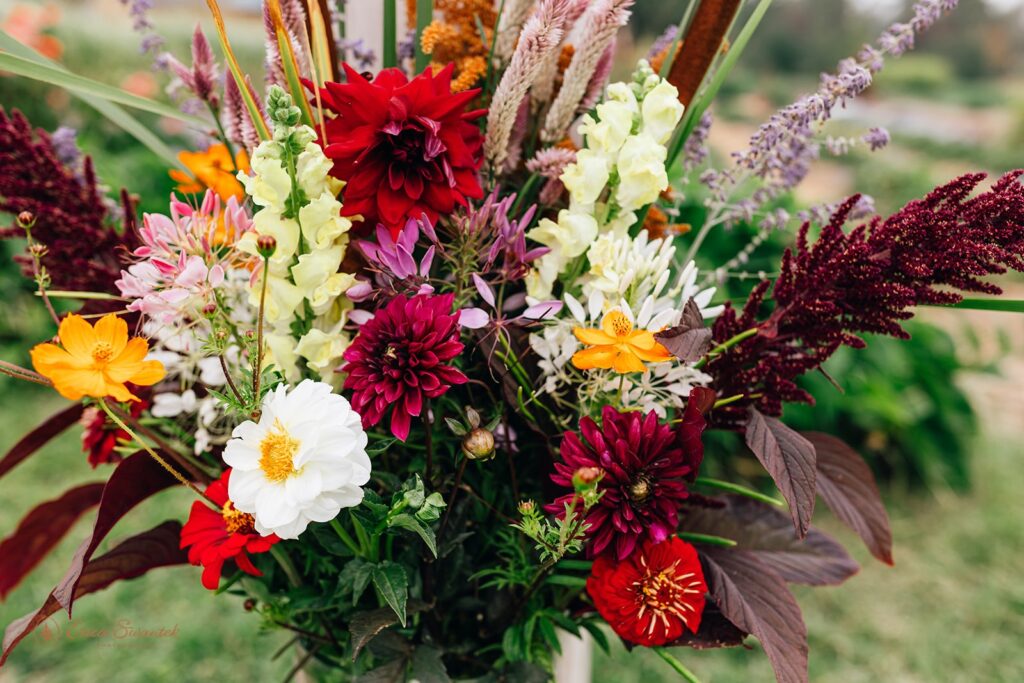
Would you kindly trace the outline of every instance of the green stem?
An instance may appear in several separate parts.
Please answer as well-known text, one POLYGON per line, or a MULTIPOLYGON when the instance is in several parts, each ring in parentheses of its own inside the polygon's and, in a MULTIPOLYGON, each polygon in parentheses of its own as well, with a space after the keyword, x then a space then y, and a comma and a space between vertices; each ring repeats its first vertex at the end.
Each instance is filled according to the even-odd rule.
POLYGON ((784 504, 775 498, 736 484, 715 479, 702 477, 698 477, 693 484, 719 490, 739 495, 780 507, 784 504))
POLYGON ((362 557, 363 553, 362 549, 345 529, 337 518, 330 521, 330 524, 344 544, 358 557, 362 557))
POLYGON ((384 0, 383 31, 383 45, 382 56, 384 68, 396 67, 398 65, 397 54, 397 15, 396 0, 384 0))
POLYGON ((64 290, 48 290, 47 294, 52 298, 87 299, 92 300, 123 301, 127 300, 121 297, 105 293, 95 292, 76 291, 64 290))
POLYGON ((702 369, 712 360, 734 346, 751 337, 756 335, 759 331, 757 327, 753 327, 738 334, 729 339, 710 350, 703 358, 694 365, 694 369, 702 369))
POLYGON ((732 547, 737 545, 737 542, 731 539, 713 535, 688 532, 679 532, 677 536, 686 541, 691 542, 701 543, 723 547, 732 547))
POLYGON ((429 64, 430 60, 430 56, 425 54, 422 49, 421 39, 425 28, 433 22, 433 0, 418 0, 416 4, 416 16, 417 22, 415 44, 415 72, 419 73, 425 70, 429 64))
POLYGON ((270 549, 271 554, 281 567, 288 579, 290 584, 294 587, 298 587, 302 585, 302 581, 296 568, 289 557, 281 547, 277 545, 273 545, 270 549))
POLYGON ((700 683, 698 678, 673 655, 662 647, 653 647, 652 650, 681 676, 687 683, 700 683))
POLYGON ((363 549, 362 556, 372 562, 377 562, 379 559, 379 548, 369 535, 355 514, 350 512, 351 516, 359 543, 363 549))

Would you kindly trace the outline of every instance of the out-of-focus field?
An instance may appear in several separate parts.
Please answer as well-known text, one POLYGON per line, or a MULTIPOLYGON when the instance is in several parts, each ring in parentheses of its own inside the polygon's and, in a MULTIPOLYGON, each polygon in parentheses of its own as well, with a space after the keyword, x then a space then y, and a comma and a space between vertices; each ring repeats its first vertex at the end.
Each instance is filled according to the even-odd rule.
MULTIPOLYGON (((843 587, 796 591, 810 632, 812 680, 830 682, 938 683, 967 681, 1024 682, 1024 454, 1020 431, 1024 423, 1024 316, 928 311, 926 317, 950 332, 966 364, 978 347, 993 373, 962 373, 957 379, 981 416, 979 433, 969 437, 971 489, 958 494, 938 486, 913 493, 889 489, 897 565, 890 569, 872 560, 854 537, 821 510, 820 524, 846 542, 865 569, 843 587), (995 341, 998 333, 1010 340, 1008 357, 995 341)), ((1003 67, 974 77, 965 74, 965 53, 955 52, 957 36, 973 32, 990 52, 1000 47, 996 36, 976 30, 976 2, 963 2, 970 15, 945 19, 949 49, 908 55, 890 64, 870 92, 837 116, 828 133, 855 136, 871 125, 887 126, 894 138, 887 150, 821 159, 795 198, 800 203, 834 201, 856 191, 873 194, 881 211, 889 211, 938 184, 968 170, 1004 171, 1024 164, 1024 69, 1007 66, 1020 61, 1022 31, 1011 32, 1003 67)), ((260 633, 259 623, 234 597, 215 597, 200 586, 198 569, 165 569, 81 600, 71 623, 60 613, 18 648, 0 674, 0 683, 31 682, 273 681, 282 679, 295 660, 290 649, 274 662, 270 657, 289 640, 282 632, 260 633), (159 638, 122 638, 127 628, 173 631, 159 638)), ((94 156, 100 177, 114 189, 124 185, 142 197, 145 210, 161 211, 172 186, 160 161, 60 90, 0 76, 0 105, 24 109, 34 123, 50 130, 61 123, 77 127, 82 148, 94 156)), ((149 59, 138 54, 125 9, 114 1, 65 5, 54 27, 45 29, 63 44, 62 61, 79 73, 158 97, 166 79, 149 71, 149 59)), ((767 73, 741 65, 717 106, 711 144, 718 159, 743 146, 758 123, 799 93, 814 87, 814 67, 767 73)), ((26 510, 78 483, 100 480, 107 472, 91 472, 79 447, 80 430, 73 429, 0 481, 0 538, 10 533, 26 510)), ((16 297, 18 283, 6 261, 0 268, 6 302, 0 308, 0 357, 25 363, 24 350, 37 340, 43 317, 28 297, 16 297)), ((89 522, 74 527, 59 548, 0 607, 0 625, 35 609, 60 579, 89 522)), ((0 382, 0 453, 62 402, 44 391, 0 382)), ((760 651, 677 652, 703 682, 772 681, 769 665, 760 651)), ((619 647, 610 658, 598 653, 594 665, 596 683, 676 680, 663 662, 648 653, 625 654, 619 647)), ((192 500, 187 492, 174 490, 150 500, 113 532, 103 547, 169 518, 183 519, 192 500)), ((154 16, 175 54, 185 55, 188 32, 198 17, 210 28, 198 1, 160 8, 154 16)), ((828 51, 829 30, 854 49, 878 29, 836 20, 830 27, 794 32, 793 49, 828 51)), ((261 25, 252 16, 232 23, 232 36, 244 62, 256 70, 260 62, 261 25)), ((185 146, 189 139, 165 123, 144 115, 139 117, 185 146)), ((10 17, 14 4, 0 0, 0 24, 10 17)), ((1011 281, 1015 298, 1024 298, 1024 289, 1011 281)), ((639 1, 638 16, 656 12, 639 1)), ((637 41, 639 55, 650 37, 637 41)))

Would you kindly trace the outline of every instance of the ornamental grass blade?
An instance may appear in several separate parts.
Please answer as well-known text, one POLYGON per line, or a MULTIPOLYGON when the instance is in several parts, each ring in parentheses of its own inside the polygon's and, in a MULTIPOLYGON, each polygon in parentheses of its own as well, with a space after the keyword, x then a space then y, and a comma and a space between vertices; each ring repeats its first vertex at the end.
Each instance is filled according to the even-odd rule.
MULTIPOLYGON (((173 150, 147 127, 118 105, 107 100, 80 92, 72 90, 69 92, 97 111, 137 140, 170 165, 186 170, 173 150)), ((8 34, 0 28, 0 49, 29 60, 48 65, 60 70, 65 70, 63 66, 44 57, 31 48, 24 45, 8 34)))
POLYGON ((0 543, 0 599, 5 599, 10 593, 62 539, 82 515, 99 503, 104 487, 104 483, 90 483, 70 489, 58 498, 43 503, 35 507, 23 518, 14 532, 0 543))
MULTIPOLYGON (((75 591, 75 598, 101 590, 115 582, 136 578, 155 568, 187 564, 187 553, 179 547, 181 524, 176 521, 168 521, 148 531, 129 538, 107 553, 89 562, 82 572, 75 591)), ((61 603, 51 594, 39 609, 9 624, 4 633, 0 653, 0 667, 5 662, 10 653, 19 642, 61 609, 61 603)))
POLYGON ((801 538, 807 534, 814 509, 816 494, 816 458, 813 444, 777 419, 763 415, 752 406, 748 410, 748 421, 745 427, 744 437, 747 445, 766 469, 789 505, 794 524, 801 538))
POLYGON ((892 565, 892 535, 888 515, 871 471, 860 455, 840 439, 824 433, 808 432, 803 435, 814 445, 817 456, 817 491, 836 516, 858 534, 874 557, 887 564, 892 565))
POLYGON ((27 78, 39 81, 98 98, 187 123, 198 128, 208 128, 209 122, 195 116, 187 114, 170 105, 130 93, 119 88, 71 73, 67 70, 15 55, 5 50, 0 52, 0 71, 4 71, 27 78))
POLYGON ((245 75, 240 66, 231 47, 222 13, 217 0, 206 0, 213 19, 229 70, 236 84, 253 124, 260 139, 265 141, 271 139, 270 131, 250 88, 245 75))
POLYGON ((292 43, 285 25, 279 0, 265 0, 275 32, 283 71, 293 103, 299 107, 302 117, 302 123, 307 126, 314 127, 314 122, 312 114, 302 81, 303 76, 296 58, 292 43))
POLYGON ((799 607, 782 578, 752 552, 714 547, 701 547, 699 551, 712 599, 726 618, 738 628, 757 637, 770 661, 778 683, 808 683, 808 654, 807 631, 799 607))
POLYGON ((79 594, 78 587, 94 552, 120 519, 138 504, 155 494, 176 484, 176 480, 145 452, 137 452, 119 463, 104 488, 95 524, 90 536, 84 541, 76 552, 64 577, 53 591, 52 596, 70 615, 75 597, 79 594))
POLYGON ((79 421, 84 409, 81 403, 76 403, 57 413, 49 418, 18 441, 0 460, 0 477, 4 476, 17 465, 35 453, 54 438, 79 421))

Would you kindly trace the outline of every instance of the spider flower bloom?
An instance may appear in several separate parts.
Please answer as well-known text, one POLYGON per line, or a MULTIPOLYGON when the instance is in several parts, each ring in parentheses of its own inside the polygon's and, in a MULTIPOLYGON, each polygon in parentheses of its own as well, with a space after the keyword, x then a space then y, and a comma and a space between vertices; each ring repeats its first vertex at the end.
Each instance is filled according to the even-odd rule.
POLYGON ((634 328, 633 321, 622 310, 614 309, 603 316, 600 330, 577 327, 573 331, 578 340, 589 347, 575 353, 572 358, 573 365, 582 370, 599 369, 611 369, 621 374, 636 372, 644 372, 646 368, 645 362, 663 362, 671 360, 673 356, 666 348, 656 341, 652 332, 634 328))
POLYGON ((485 114, 485 110, 465 111, 480 90, 473 90, 452 94, 450 88, 453 64, 435 74, 428 70, 410 80, 398 69, 384 69, 371 83, 345 64, 347 83, 327 83, 321 94, 324 108, 336 114, 325 121, 326 139, 321 141, 326 155, 334 161, 332 175, 347 182, 344 192, 344 211, 347 216, 360 215, 369 227, 381 222, 396 236, 410 219, 418 219, 425 213, 431 222, 451 213, 457 205, 467 206, 467 199, 482 199, 484 194, 477 174, 482 162, 483 137, 473 121, 485 114))
POLYGON ((282 384, 264 398, 259 422, 247 421, 235 428, 223 454, 223 459, 234 471, 229 484, 229 495, 237 509, 253 515, 255 529, 264 536, 274 533, 284 540, 298 538, 311 522, 327 522, 335 518, 343 508, 354 507, 363 501, 363 486, 370 480, 371 464, 366 451, 367 437, 360 424, 360 417, 343 397, 333 393, 331 385, 306 379, 290 390, 282 384))
POLYGON ((421 415, 425 400, 441 396, 453 385, 463 384, 468 380, 464 374, 446 363, 460 354, 464 347, 459 338, 459 313, 452 314, 453 293, 441 296, 419 295, 409 298, 398 296, 363 326, 343 356, 348 363, 341 369, 348 374, 343 388, 353 391, 353 408, 362 415, 364 428, 380 423, 387 411, 391 410, 391 433, 404 442, 409 434, 412 417, 421 415))
POLYGON ((129 338, 127 323, 112 313, 100 319, 94 327, 80 316, 69 313, 61 322, 58 335, 60 344, 47 343, 39 344, 31 350, 31 358, 36 371, 51 380, 56 390, 64 397, 76 401, 86 396, 97 398, 111 397, 118 401, 140 401, 124 385, 128 382, 140 386, 150 386, 162 380, 166 373, 163 364, 155 360, 144 360, 149 350, 147 341, 141 337, 129 338))
POLYGON ((190 563, 196 566, 203 566, 202 585, 209 590, 216 590, 219 586, 223 565, 231 559, 243 571, 254 576, 263 575, 252 563, 248 555, 267 552, 280 540, 276 535, 262 536, 256 532, 253 517, 249 514, 237 510, 229 499, 228 490, 232 470, 228 468, 218 480, 211 483, 205 491, 206 495, 222 509, 217 510, 202 501, 194 501, 188 520, 181 530, 181 549, 188 548, 188 558, 190 563))
MULTIPOLYGON (((620 560, 629 556, 643 539, 659 543, 674 533, 678 525, 678 511, 681 501, 688 497, 686 478, 695 474, 701 455, 680 445, 684 443, 670 425, 660 423, 655 412, 641 413, 634 411, 621 413, 611 406, 604 406, 600 428, 589 416, 580 420, 580 434, 566 431, 560 450, 562 462, 556 463, 552 482, 574 492, 573 475, 582 468, 597 468, 605 472, 597 487, 602 497, 589 511, 586 519, 590 541, 587 547, 589 557, 610 554, 620 560)), ((689 435, 695 429, 697 441, 704 423, 691 400, 683 427, 689 435)), ((568 493, 547 506, 549 512, 564 514, 566 503, 572 503, 575 493, 568 493)))
POLYGON ((651 647, 664 645, 678 639, 686 628, 695 633, 699 627, 706 600, 707 587, 697 553, 693 546, 675 536, 661 543, 646 542, 638 552, 619 563, 608 557, 598 558, 586 583, 587 590, 599 612, 617 634, 630 643, 651 647))

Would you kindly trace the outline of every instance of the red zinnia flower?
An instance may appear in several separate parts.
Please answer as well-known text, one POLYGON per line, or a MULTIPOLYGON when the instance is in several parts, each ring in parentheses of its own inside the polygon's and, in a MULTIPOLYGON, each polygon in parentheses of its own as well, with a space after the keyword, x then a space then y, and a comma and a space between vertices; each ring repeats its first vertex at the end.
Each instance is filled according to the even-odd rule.
MULTIPOLYGON (((643 537, 659 544, 677 530, 679 505, 688 495, 685 478, 694 476, 702 455, 696 448, 683 448, 685 443, 669 425, 661 424, 656 413, 620 412, 607 405, 602 412, 602 423, 600 427, 589 417, 582 418, 579 425, 583 440, 574 432, 566 432, 560 450, 563 462, 554 464, 556 471, 551 478, 556 484, 573 489, 573 474, 582 468, 598 468, 604 472, 597 489, 603 495, 586 517, 591 537, 587 554, 593 557, 609 552, 621 560, 630 555, 643 537)), ((694 401, 690 401, 681 430, 696 430, 698 444, 703 422, 694 401)), ((565 505, 572 502, 575 494, 571 493, 558 498, 547 507, 548 511, 564 514, 565 505)))
POLYGON ((707 587, 695 547, 674 536, 664 542, 656 544, 646 542, 638 553, 619 563, 607 556, 595 560, 587 585, 587 590, 600 614, 618 635, 628 642, 649 647, 660 646, 678 639, 686 628, 695 633, 699 627, 706 599, 707 587))
POLYGON ((228 483, 231 472, 229 468, 219 479, 208 486, 205 492, 222 509, 216 510, 200 500, 193 503, 190 516, 181 533, 181 548, 189 547, 188 558, 192 565, 203 565, 202 586, 213 591, 218 588, 224 563, 232 559, 240 569, 254 576, 263 576, 251 561, 247 553, 264 553, 280 540, 276 535, 262 536, 255 531, 253 516, 236 510, 228 497, 228 483))
POLYGON ((458 312, 451 314, 454 294, 438 295, 398 296, 361 327, 359 332, 343 356, 347 362, 342 371, 348 373, 343 388, 353 390, 352 406, 362 417, 363 425, 368 428, 380 422, 387 410, 392 407, 390 428, 394 436, 403 441, 408 437, 412 417, 421 415, 424 400, 441 396, 453 385, 463 384, 468 380, 463 373, 446 363, 460 354, 464 347, 459 339, 458 312))
MULTIPOLYGON (((123 457, 115 450, 119 442, 131 443, 132 439, 127 433, 109 421, 105 413, 96 407, 90 407, 85 409, 79 422, 83 426, 82 441, 82 449, 87 455, 89 464, 94 468, 101 464, 117 464, 123 457)), ((149 405, 146 400, 131 402, 130 410, 132 418, 138 418, 149 405)))
POLYGON ((399 69, 385 69, 371 82, 345 64, 347 83, 327 83, 321 94, 323 107, 337 115, 325 121, 326 139, 322 141, 326 155, 334 161, 332 175, 347 182, 343 195, 345 216, 360 215, 369 226, 381 221, 396 237, 409 219, 418 219, 425 213, 433 223, 441 215, 450 214, 457 205, 467 205, 467 198, 482 199, 483 191, 477 174, 482 164, 482 134, 472 121, 485 114, 486 110, 465 111, 467 104, 477 96, 479 89, 452 94, 450 88, 453 65, 449 65, 435 75, 429 69, 410 81, 399 69))

